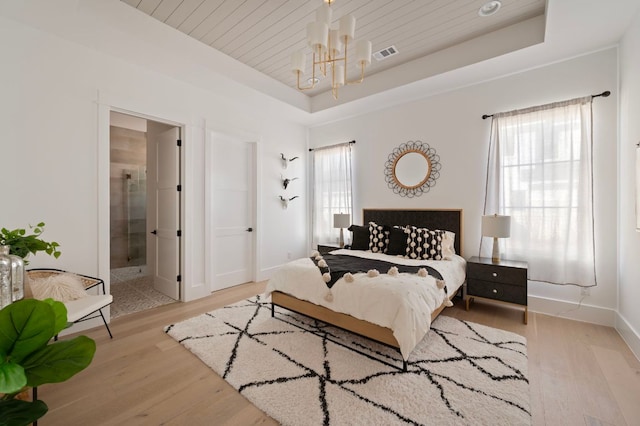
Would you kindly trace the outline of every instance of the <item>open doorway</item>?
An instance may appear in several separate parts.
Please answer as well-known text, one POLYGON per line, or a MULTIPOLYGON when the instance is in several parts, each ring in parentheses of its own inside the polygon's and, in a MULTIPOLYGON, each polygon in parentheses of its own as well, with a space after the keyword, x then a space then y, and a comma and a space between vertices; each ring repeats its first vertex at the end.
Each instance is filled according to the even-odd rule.
MULTIPOLYGON (((157 245, 158 233, 162 237, 166 231, 158 223, 157 205, 158 193, 158 181, 167 177, 158 175, 157 171, 161 166, 158 162, 163 161, 162 168, 173 161, 176 165, 173 175, 167 178, 178 180, 170 184, 174 192, 179 182, 179 152, 171 159, 158 157, 157 129, 171 131, 179 136, 180 128, 137 117, 112 111, 110 115, 110 286, 114 301, 111 307, 111 319, 174 302, 179 298, 179 243, 173 239, 169 243, 171 250, 164 249, 168 244, 157 245), (166 271, 169 264, 169 273, 173 274, 174 291, 168 291, 165 274, 158 278, 158 265, 162 271, 166 271), (158 253, 172 258, 158 258, 158 253)), ((177 213, 171 220, 179 224, 179 195, 170 198, 177 213)), ((166 204, 166 196, 161 196, 162 201, 166 204)))

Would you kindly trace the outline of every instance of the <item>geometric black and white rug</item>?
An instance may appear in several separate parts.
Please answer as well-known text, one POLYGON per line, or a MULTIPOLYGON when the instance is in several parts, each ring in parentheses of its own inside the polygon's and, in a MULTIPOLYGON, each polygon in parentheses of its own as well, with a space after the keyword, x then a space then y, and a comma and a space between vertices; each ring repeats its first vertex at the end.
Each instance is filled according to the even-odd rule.
POLYGON ((526 338, 516 334, 444 316, 437 318, 428 334, 410 355, 407 373, 401 370, 402 362, 398 350, 277 307, 276 317, 272 319, 269 301, 258 296, 166 327, 164 331, 192 352, 255 405, 281 424, 288 425, 398 424, 451 425, 531 425, 529 386, 527 376, 526 338))

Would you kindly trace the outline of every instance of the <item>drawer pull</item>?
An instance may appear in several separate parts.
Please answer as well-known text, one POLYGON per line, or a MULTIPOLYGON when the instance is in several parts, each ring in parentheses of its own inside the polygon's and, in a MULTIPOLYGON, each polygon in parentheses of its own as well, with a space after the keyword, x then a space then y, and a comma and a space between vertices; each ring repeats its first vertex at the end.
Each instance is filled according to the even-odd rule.
POLYGON ((498 293, 497 289, 493 289, 492 291, 495 295, 496 294, 498 293))
POLYGON ((493 272, 492 275, 493 277, 497 277, 499 275, 495 272, 493 272))

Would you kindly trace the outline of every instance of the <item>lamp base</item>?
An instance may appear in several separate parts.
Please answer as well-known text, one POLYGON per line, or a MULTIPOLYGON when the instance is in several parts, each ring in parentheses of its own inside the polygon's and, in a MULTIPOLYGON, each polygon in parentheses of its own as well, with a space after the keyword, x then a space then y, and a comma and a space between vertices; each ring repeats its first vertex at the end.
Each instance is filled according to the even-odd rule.
POLYGON ((344 237, 343 228, 340 228, 339 246, 340 248, 344 248, 344 237))
POLYGON ((492 262, 497 263, 501 262, 500 261, 499 242, 497 237, 494 237, 493 240, 492 262))

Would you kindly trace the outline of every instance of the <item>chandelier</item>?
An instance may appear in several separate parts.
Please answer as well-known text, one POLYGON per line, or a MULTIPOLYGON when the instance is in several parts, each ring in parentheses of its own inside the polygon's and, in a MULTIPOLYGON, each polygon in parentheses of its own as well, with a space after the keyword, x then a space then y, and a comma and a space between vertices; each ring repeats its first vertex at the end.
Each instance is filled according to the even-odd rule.
POLYGON ((304 50, 295 51, 291 57, 291 64, 292 70, 297 76, 297 89, 302 90, 313 89, 320 80, 319 76, 331 75, 331 91, 334 98, 338 99, 338 88, 347 84, 358 84, 364 80, 364 68, 371 63, 371 42, 366 40, 354 40, 355 26, 355 17, 351 15, 346 15, 340 18, 338 29, 330 29, 332 18, 331 4, 335 0, 324 0, 325 2, 316 11, 316 20, 307 25, 307 42, 312 51, 312 73, 308 86, 300 86, 301 77, 305 72, 305 65, 306 59, 304 50), (354 41, 355 57, 355 64, 360 70, 360 78, 353 81, 347 81, 348 46, 350 41, 354 41))

